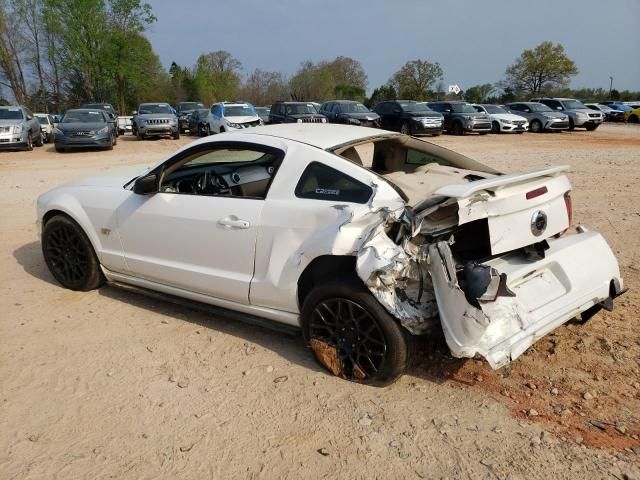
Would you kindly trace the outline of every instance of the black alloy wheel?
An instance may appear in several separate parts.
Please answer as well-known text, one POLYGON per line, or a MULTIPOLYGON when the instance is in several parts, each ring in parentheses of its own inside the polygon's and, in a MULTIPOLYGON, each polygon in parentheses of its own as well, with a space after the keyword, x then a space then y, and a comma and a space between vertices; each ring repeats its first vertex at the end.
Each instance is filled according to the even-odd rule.
POLYGON ((71 219, 62 215, 57 215, 48 221, 44 227, 42 237, 42 248, 45 261, 51 273, 62 286, 74 290, 90 290, 98 287, 103 284, 105 280, 95 253, 89 239, 79 226, 71 219))
POLYGON ((305 300, 302 312, 302 323, 304 336, 320 364, 334 375, 352 381, 377 386, 384 386, 396 380, 403 372, 408 360, 408 347, 404 329, 399 324, 397 320, 390 315, 357 278, 334 280, 316 287, 305 300))
POLYGON ((494 121, 493 120, 492 125, 491 133, 497 134, 501 133, 499 121, 494 121))

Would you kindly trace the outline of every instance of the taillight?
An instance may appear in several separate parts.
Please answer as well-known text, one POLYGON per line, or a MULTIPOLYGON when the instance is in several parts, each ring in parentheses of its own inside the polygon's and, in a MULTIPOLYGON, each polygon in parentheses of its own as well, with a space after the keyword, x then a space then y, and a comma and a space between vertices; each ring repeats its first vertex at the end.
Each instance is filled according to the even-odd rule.
POLYGON ((564 198, 567 212, 568 220, 568 225, 570 229, 572 222, 572 201, 571 196, 569 191, 564 194, 564 198))

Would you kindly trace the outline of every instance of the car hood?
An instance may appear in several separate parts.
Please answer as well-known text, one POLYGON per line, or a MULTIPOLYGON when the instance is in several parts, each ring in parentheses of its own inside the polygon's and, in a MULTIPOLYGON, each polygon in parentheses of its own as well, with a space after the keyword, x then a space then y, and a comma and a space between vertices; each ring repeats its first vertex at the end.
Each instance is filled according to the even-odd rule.
POLYGON ((251 115, 247 116, 226 116, 225 119, 230 122, 233 123, 242 123, 251 122, 259 120, 259 116, 255 115, 251 115))
POLYGON ((527 119, 519 115, 508 113, 500 113, 498 114, 490 114, 491 117, 494 118, 506 120, 517 121, 522 121, 527 119))
POLYGON ((381 117, 376 113, 374 112, 369 112, 357 113, 353 112, 355 113, 344 113, 340 114, 345 118, 352 118, 360 120, 369 120, 369 121, 377 119, 381 117))
POLYGON ((107 123, 59 123, 57 126, 58 129, 64 132, 91 131, 90 130, 97 131, 107 126, 107 123))
POLYGON ((298 119, 298 118, 302 119, 303 118, 317 118, 319 119, 326 118, 326 116, 321 114, 288 114, 287 116, 289 117, 298 119))
POLYGON ((150 171, 151 167, 147 165, 132 166, 117 168, 102 172, 99 174, 74 180, 64 184, 63 187, 104 187, 121 188, 133 179, 150 171))

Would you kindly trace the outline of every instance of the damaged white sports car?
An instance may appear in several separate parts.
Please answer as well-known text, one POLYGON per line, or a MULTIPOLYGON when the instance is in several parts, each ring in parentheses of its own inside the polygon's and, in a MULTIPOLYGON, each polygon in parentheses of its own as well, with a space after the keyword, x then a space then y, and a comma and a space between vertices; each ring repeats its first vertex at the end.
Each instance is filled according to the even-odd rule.
POLYGON ((353 381, 377 385, 387 384, 402 374, 408 358, 408 334, 419 335, 440 324, 453 355, 460 357, 484 356, 495 369, 518 357, 536 340, 573 317, 612 307, 612 299, 624 291, 616 258, 601 235, 581 228, 566 234, 571 224, 571 188, 563 166, 506 175, 466 157, 411 136, 352 126, 292 124, 251 129, 204 138, 186 146, 152 169, 108 173, 58 187, 37 199, 44 258, 53 276, 65 287, 76 290, 92 290, 107 281, 200 302, 302 328, 304 336, 319 361, 334 374, 353 381))

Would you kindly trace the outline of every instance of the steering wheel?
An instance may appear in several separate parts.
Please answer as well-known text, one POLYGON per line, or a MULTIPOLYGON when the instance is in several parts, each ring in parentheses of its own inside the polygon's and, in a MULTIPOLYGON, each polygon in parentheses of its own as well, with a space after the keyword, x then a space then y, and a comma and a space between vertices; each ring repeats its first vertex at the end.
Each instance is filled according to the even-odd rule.
POLYGON ((231 194, 231 190, 227 182, 223 176, 212 173, 209 174, 211 175, 210 182, 211 186, 218 189, 218 193, 222 193, 230 195, 231 194))
POLYGON ((204 171, 193 184, 193 194, 204 194, 208 193, 223 194, 231 195, 231 190, 226 180, 221 176, 209 171, 204 171))

